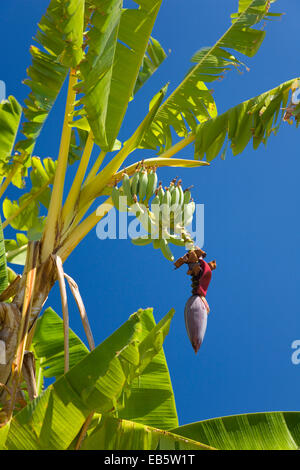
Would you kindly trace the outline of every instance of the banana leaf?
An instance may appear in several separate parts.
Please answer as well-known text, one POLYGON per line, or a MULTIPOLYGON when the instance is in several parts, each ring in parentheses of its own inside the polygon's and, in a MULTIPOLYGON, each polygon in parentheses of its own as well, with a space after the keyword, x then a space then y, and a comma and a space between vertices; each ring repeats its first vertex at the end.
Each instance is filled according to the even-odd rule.
MULTIPOLYGON (((240 104, 211 120, 199 125, 196 131, 195 148, 195 158, 200 159, 206 158, 209 162, 218 156, 227 138, 226 149, 229 142, 234 156, 240 154, 252 139, 254 149, 257 149, 260 143, 266 143, 272 133, 276 134, 283 117, 288 100, 290 91, 298 86, 298 79, 292 79, 271 90, 240 104)), ((222 159, 226 155, 222 152, 222 159)))
POLYGON ((5 444, 5 448, 10 449, 42 450, 53 449, 67 449, 75 439, 83 424, 92 411, 102 414, 107 413, 114 415, 122 408, 125 395, 129 395, 132 381, 140 375, 160 350, 164 339, 169 330, 170 322, 174 312, 169 312, 144 338, 143 327, 144 310, 140 310, 134 314, 121 327, 94 350, 85 357, 37 398, 18 413, 12 419, 5 444))
POLYGON ((265 413, 256 413, 216 418, 182 426, 171 431, 174 433, 201 442, 207 445, 212 446, 219 450, 298 450, 300 446, 300 412, 267 412, 265 413))
POLYGON ((127 420, 111 418, 112 417, 98 417, 99 424, 86 436, 81 447, 82 450, 174 450, 213 450, 210 446, 203 445, 199 442, 173 434, 173 433, 127 420))
POLYGON ((9 96, 7 100, 3 100, 0 104, 0 179, 7 176, 11 171, 15 171, 11 182, 18 187, 22 187, 22 177, 24 173, 23 165, 26 165, 27 159, 17 154, 13 156, 13 150, 22 114, 22 109, 19 103, 13 96, 9 96), (18 165, 17 163, 22 163, 22 165, 18 165))
POLYGON ((232 25, 212 47, 206 47, 197 52, 192 58, 192 62, 196 63, 187 74, 179 85, 162 104, 150 128, 144 137, 141 148, 163 151, 172 145, 172 138, 171 127, 179 137, 186 137, 190 132, 195 133, 197 125, 216 117, 217 113, 216 105, 212 96, 212 90, 208 89, 204 82, 209 83, 221 79, 227 71, 233 68, 238 69, 245 66, 242 62, 234 56, 232 51, 251 57, 255 55, 262 43, 266 33, 260 26, 263 21, 273 18, 273 15, 269 12, 270 2, 266 0, 240 0, 237 13, 232 15, 232 25))
POLYGON ((27 69, 28 77, 23 83, 28 85, 31 91, 25 102, 24 113, 26 120, 21 128, 25 138, 17 143, 16 149, 24 153, 31 155, 38 137, 62 87, 70 67, 75 67, 83 57, 82 42, 83 44, 84 12, 85 0, 69 0, 65 2, 61 0, 51 0, 47 10, 39 24, 39 29, 35 38, 38 46, 31 46, 32 65, 27 69))
MULTIPOLYGON (((132 382, 129 396, 124 397, 123 409, 118 413, 119 417, 133 421, 138 422, 162 429, 169 429, 178 425, 178 421, 173 391, 167 364, 162 347, 139 377, 132 382)), ((62 319, 49 307, 38 320, 33 342, 33 348, 43 370, 44 377, 50 378, 63 376, 64 370, 64 348, 63 325, 62 319)), ((69 347, 70 368, 72 367, 88 354, 87 348, 70 328, 69 347)), ((141 319, 142 325, 142 331, 141 342, 151 331, 155 326, 153 315, 153 309, 144 309, 141 319)))
MULTIPOLYGON (((43 370, 44 377, 49 378, 58 378, 64 374, 64 342, 63 321, 52 308, 48 308, 38 320, 32 344, 35 355, 38 359, 43 370)), ((70 329, 69 332, 69 358, 70 368, 76 365, 82 359, 88 355, 88 349, 76 334, 70 329)))

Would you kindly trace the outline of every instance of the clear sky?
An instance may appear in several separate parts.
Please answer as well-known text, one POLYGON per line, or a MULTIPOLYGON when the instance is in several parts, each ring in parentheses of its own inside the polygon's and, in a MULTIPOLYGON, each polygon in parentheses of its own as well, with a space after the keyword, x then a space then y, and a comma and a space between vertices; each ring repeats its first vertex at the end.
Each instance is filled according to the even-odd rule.
MULTIPOLYGON (((139 307, 152 307, 157 321, 173 306, 176 311, 165 348, 181 424, 218 416, 248 412, 279 410, 299 410, 299 389, 300 367, 291 363, 291 343, 300 338, 299 260, 299 175, 300 171, 299 130, 284 123, 276 137, 271 137, 266 148, 262 146, 254 152, 250 144, 242 155, 233 158, 229 150, 225 161, 216 158, 209 168, 159 170, 159 177, 166 186, 171 179, 179 174, 185 186, 194 185, 193 196, 197 202, 205 205, 205 248, 209 259, 216 259, 218 264, 207 298, 211 308, 205 340, 199 354, 195 355, 186 335, 183 316, 184 305, 190 294, 190 280, 183 269, 176 271, 160 252, 149 247, 136 247, 126 240, 99 241, 93 229, 65 264, 65 269, 79 284, 97 344, 110 334, 139 307)), ((153 34, 169 53, 168 59, 130 105, 119 139, 126 140, 146 113, 150 99, 169 80, 171 90, 179 83, 190 66, 189 59, 200 47, 213 45, 229 26, 231 13, 236 11, 238 0, 164 0, 153 34)), ((298 56, 300 0, 278 0, 272 10, 286 13, 281 20, 266 23, 267 36, 258 54, 253 59, 243 59, 251 70, 242 75, 231 71, 223 81, 213 84, 219 113, 240 102, 272 88, 289 79, 299 76, 298 56)), ((8 94, 14 94, 21 103, 29 91, 21 82, 26 76, 26 68, 30 62, 29 48, 36 30, 36 24, 48 4, 48 0, 14 0, 1 4, 1 53, 0 79, 5 81, 8 94)), ((64 100, 60 97, 35 151, 40 157, 57 156, 64 100)), ((75 304, 70 296, 71 326, 84 339, 75 304)), ((51 294, 48 303, 60 314, 60 299, 57 286, 51 294)), ((193 147, 182 152, 183 157, 192 158, 193 147)), ((11 198, 19 197, 19 191, 14 189, 9 192, 11 198)), ((70 183, 76 169, 74 165, 67 176, 70 183)), ((175 256, 182 256, 182 249, 175 248, 175 256)), ((12 234, 8 228, 7 237, 12 234)))

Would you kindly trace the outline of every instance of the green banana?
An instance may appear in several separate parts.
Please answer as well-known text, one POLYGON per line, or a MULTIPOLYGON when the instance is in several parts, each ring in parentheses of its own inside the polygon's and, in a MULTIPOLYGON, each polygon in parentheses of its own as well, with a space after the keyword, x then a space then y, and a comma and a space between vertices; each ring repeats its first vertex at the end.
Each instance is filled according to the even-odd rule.
POLYGON ((149 213, 149 211, 147 210, 137 216, 137 217, 146 231, 150 234, 152 229, 152 227, 154 224, 151 219, 149 213))
POLYGON ((184 194, 181 184, 181 180, 179 180, 177 185, 179 193, 179 202, 177 202, 181 205, 183 204, 184 198, 184 194))
POLYGON ((131 241, 134 245, 139 246, 145 246, 151 243, 152 243, 153 240, 147 235, 133 239, 131 239, 131 241))
POLYGON ((170 214, 171 220, 171 227, 169 228, 174 228, 174 225, 179 224, 177 223, 181 224, 182 222, 183 214, 183 210, 181 205, 179 204, 175 204, 171 206, 171 210, 172 209, 170 214))
POLYGON ((160 248, 160 239, 158 238, 154 238, 156 239, 152 239, 154 240, 152 241, 154 249, 156 249, 160 248))
POLYGON ((170 206, 171 202, 171 195, 169 189, 170 188, 165 188, 166 190, 163 197, 162 202, 162 204, 164 204, 168 206, 170 206))
POLYGON ((154 198, 151 203, 151 209, 152 207, 153 206, 159 206, 160 204, 160 199, 157 193, 157 192, 156 190, 156 194, 154 198))
POLYGON ((126 196, 128 200, 128 205, 131 205, 132 201, 131 184, 131 182, 129 176, 128 177, 127 173, 123 173, 123 188, 124 196, 126 196))
POLYGON ((134 195, 133 200, 133 204, 129 207, 129 211, 134 213, 137 216, 135 217, 139 217, 140 214, 144 214, 144 210, 143 209, 140 205, 137 199, 137 197, 138 196, 134 195))
POLYGON ((157 175, 155 170, 151 170, 148 175, 148 180, 146 194, 146 202, 150 201, 149 200, 154 194, 157 188, 157 175))
POLYGON ((161 210, 162 218, 162 225, 165 226, 169 227, 170 225, 170 213, 171 195, 169 189, 170 188, 164 188, 166 189, 163 197, 161 210))
POLYGON ((184 206, 184 226, 188 226, 192 223, 194 211, 195 211, 195 204, 193 200, 192 201, 184 206))
POLYGON ((183 239, 177 237, 173 235, 169 235, 169 237, 168 242, 174 244, 174 245, 182 247, 185 246, 186 241, 183 239))
POLYGON ((146 196, 148 181, 148 175, 146 170, 142 170, 140 171, 139 182, 139 201, 142 202, 146 196))
POLYGON ((173 180, 170 184, 169 188, 170 194, 172 194, 175 188, 175 187, 173 180))
POLYGON ((179 203, 180 193, 178 186, 176 186, 173 191, 171 197, 171 206, 176 205, 176 207, 179 203))
POLYGON ((114 186, 112 190, 111 197, 112 197, 112 201, 114 205, 114 207, 118 210, 119 210, 119 206, 120 192, 119 188, 116 186, 114 186))
POLYGON ((185 205, 189 203, 191 198, 191 193, 189 189, 187 189, 184 191, 184 195, 183 204, 185 205))
POLYGON ((160 212, 160 201, 159 197, 157 193, 158 190, 156 190, 156 194, 154 198, 151 203, 151 210, 152 218, 154 223, 157 227, 159 226, 160 212))
POLYGON ((164 196, 164 191, 162 187, 162 185, 163 184, 159 183, 158 191, 157 195, 158 194, 160 201, 161 204, 164 196))
POLYGON ((131 180, 131 196, 133 197, 138 194, 139 181, 139 177, 140 175, 139 170, 136 170, 131 180))
POLYGON ((160 239, 160 248, 162 252, 166 259, 167 259, 170 261, 174 261, 174 257, 168 245, 168 243, 164 238, 160 239))

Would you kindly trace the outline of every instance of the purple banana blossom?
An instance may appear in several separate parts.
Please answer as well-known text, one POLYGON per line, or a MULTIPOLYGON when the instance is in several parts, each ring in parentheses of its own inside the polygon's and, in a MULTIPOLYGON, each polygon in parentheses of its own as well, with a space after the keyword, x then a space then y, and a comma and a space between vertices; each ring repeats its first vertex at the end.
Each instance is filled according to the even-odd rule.
POLYGON ((205 305, 199 295, 192 295, 188 300, 186 304, 184 313, 186 329, 191 343, 196 354, 197 353, 203 341, 205 335, 207 324, 207 310, 205 305))

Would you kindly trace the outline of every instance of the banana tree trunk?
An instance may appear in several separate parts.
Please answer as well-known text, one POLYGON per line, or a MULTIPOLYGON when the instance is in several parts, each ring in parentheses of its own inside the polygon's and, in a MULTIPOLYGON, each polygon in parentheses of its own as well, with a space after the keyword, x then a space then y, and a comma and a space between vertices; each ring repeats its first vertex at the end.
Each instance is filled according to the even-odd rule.
MULTIPOLYGON (((26 262, 22 276, 19 282, 17 291, 11 303, 0 302, 0 340, 4 342, 5 346, 5 361, 2 360, 0 364, 0 402, 5 408, 5 403, 8 399, 8 393, 13 361, 14 361, 20 337, 20 330, 22 321, 22 312, 25 295, 27 275, 29 268, 26 262)), ((27 331, 32 331, 38 316, 41 311, 56 280, 56 271, 53 259, 51 256, 43 263, 38 262, 36 268, 36 273, 32 301, 29 315, 27 331)))

